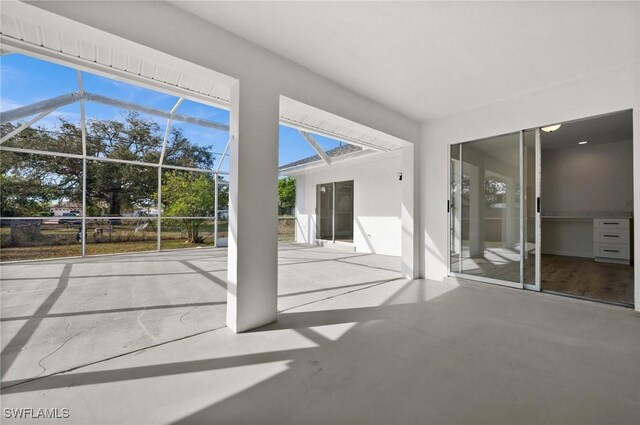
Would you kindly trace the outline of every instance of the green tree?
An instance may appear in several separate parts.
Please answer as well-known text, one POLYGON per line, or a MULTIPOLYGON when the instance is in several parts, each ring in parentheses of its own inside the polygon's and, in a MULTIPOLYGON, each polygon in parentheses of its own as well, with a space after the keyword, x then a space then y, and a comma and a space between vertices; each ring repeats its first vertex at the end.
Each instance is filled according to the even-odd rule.
POLYGON ((0 215, 7 217, 25 216, 23 217, 50 215, 49 210, 50 205, 65 200, 77 202, 81 201, 82 161, 74 158, 54 157, 40 155, 3 151, 0 155, 0 215))
MULTIPOLYGON (((162 187, 162 194, 163 214, 167 217, 205 217, 213 215, 214 203, 214 182, 211 174, 174 171, 164 173, 162 187)), ((202 243, 203 239, 199 234, 200 228, 206 220, 201 218, 174 220, 187 235, 187 243, 202 243)))
MULTIPOLYGON (((228 209, 229 189, 228 184, 219 184, 218 189, 218 206, 219 210, 228 209)), ((223 182, 224 178, 219 175, 218 180, 219 182, 223 182)))
POLYGON ((279 214, 284 214, 289 212, 295 207, 296 189, 296 181, 294 177, 283 177, 278 180, 278 204, 279 214))
MULTIPOLYGON (((1 155, 2 188, 0 192, 0 212, 6 216, 41 214, 48 210, 49 204, 65 201, 81 202, 82 160, 77 159, 17 153, 4 151, 1 155)), ((100 215, 104 212, 114 216, 122 215, 123 209, 150 206, 153 202, 153 195, 157 190, 157 169, 150 167, 100 161, 87 161, 87 215, 100 215)), ((87 125, 87 155, 92 156, 145 162, 158 163, 164 134, 161 128, 154 120, 144 117, 136 112, 128 111, 120 119, 106 120, 88 120, 87 125)), ((82 153, 81 130, 77 124, 61 119, 53 130, 40 127, 29 128, 5 142, 5 146, 78 154, 82 153)), ((200 146, 187 139, 179 126, 173 126, 169 134, 165 155, 165 164, 210 169, 215 160, 211 146, 200 146)), ((7 134, 17 126, 9 123, 1 127, 0 134, 7 134)))
MULTIPOLYGON (((143 117, 136 112, 130 111, 123 115, 123 120, 92 120, 88 122, 87 149, 89 155, 136 161, 158 163, 162 146, 163 134, 160 127, 154 120, 143 117)), ((96 209, 96 203, 107 204, 109 215, 121 215, 122 208, 146 207, 153 204, 153 195, 157 190, 157 172, 154 168, 115 163, 91 162, 88 172, 87 196, 90 201, 89 207, 96 209)), ((189 141, 179 127, 173 126, 168 137, 164 163, 195 168, 212 168, 214 157, 210 147, 197 145, 189 141)))

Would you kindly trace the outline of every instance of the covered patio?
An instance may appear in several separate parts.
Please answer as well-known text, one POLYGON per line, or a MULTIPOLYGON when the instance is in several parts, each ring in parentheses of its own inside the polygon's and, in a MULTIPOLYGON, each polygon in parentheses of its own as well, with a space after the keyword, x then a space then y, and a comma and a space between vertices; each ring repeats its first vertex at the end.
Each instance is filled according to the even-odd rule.
MULTIPOLYGON (((224 325, 224 291, 218 284, 224 252, 208 249, 147 257, 128 255, 102 262, 97 259, 38 263, 40 282, 18 293, 22 277, 18 264, 7 268, 13 279, 5 277, 5 290, 14 294, 3 318, 4 365, 10 367, 3 383, 2 407, 16 413, 21 408, 68 409, 67 424, 181 423, 449 423, 570 424, 635 423, 640 392, 638 335, 640 331, 636 313, 629 309, 467 281, 399 280, 397 258, 339 252, 299 245, 281 245, 279 252, 279 322, 238 335, 224 325), (38 300, 19 311, 17 305, 40 291, 38 300), (103 266, 104 280, 92 277, 103 266), (19 381, 35 374, 38 378, 24 384, 19 381), (26 349, 16 351, 18 341, 26 342, 26 349), (165 299, 170 290, 176 300, 172 303, 165 299), (155 278, 165 275, 162 286, 155 278)), ((3 423, 24 423, 25 419, 3 418, 3 423)))
MULTIPOLYGON (((224 248, 202 248, 158 253, 132 254, 3 264, 1 277, 2 289, 2 388, 128 354, 205 332, 225 327, 227 252, 224 248)), ((281 243, 278 252, 279 289, 278 310, 282 312, 303 305, 400 278, 400 259, 396 257, 346 252, 303 244, 281 243)))

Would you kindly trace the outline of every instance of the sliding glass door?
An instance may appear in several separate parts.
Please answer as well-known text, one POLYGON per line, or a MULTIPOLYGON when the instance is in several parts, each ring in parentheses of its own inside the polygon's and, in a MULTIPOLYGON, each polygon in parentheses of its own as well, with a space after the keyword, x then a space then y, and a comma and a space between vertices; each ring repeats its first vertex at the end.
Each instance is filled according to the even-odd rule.
POLYGON ((354 187, 353 181, 344 181, 322 184, 318 184, 316 188, 316 239, 325 240, 347 242, 353 242, 354 216, 354 203, 353 199, 354 187))
POLYGON ((522 254, 521 173, 522 153, 521 132, 451 146, 450 199, 450 231, 451 237, 450 254, 450 269, 452 273, 510 286, 523 287, 521 259, 522 254))
POLYGON ((353 181, 344 181, 334 183, 335 191, 334 240, 346 242, 353 242, 353 227, 354 223, 353 208, 353 181))
POLYGON ((451 275, 537 291, 543 290, 614 303, 632 304, 633 273, 630 246, 633 211, 632 159, 633 153, 631 142, 633 131, 631 110, 568 122, 450 146, 449 177, 449 271, 451 275))
POLYGON ((333 192, 333 183, 329 183, 327 184, 321 184, 317 185, 316 221, 316 239, 331 240, 333 239, 333 203, 334 199, 333 192))
POLYGON ((523 131, 523 180, 524 210, 523 233, 525 242, 523 253, 523 276, 524 284, 527 289, 540 290, 540 276, 541 254, 539 249, 540 233, 540 187, 541 165, 540 142, 540 129, 523 131))

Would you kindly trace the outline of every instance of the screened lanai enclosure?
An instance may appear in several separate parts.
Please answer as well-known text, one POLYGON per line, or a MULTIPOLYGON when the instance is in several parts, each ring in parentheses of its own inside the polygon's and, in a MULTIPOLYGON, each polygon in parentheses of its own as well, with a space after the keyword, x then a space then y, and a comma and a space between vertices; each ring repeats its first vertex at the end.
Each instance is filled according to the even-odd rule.
POLYGON ((16 53, 2 55, 2 104, 0 149, 1 185, 0 191, 1 239, 0 261, 9 261, 226 245, 228 211, 229 112, 223 109, 118 81, 16 53))

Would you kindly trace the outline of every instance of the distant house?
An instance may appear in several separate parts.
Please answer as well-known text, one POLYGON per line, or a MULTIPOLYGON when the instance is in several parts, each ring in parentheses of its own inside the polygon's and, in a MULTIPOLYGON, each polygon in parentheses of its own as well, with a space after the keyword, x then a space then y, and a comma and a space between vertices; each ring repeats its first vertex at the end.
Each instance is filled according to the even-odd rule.
POLYGON ((82 216, 82 205, 77 203, 67 202, 69 203, 64 203, 50 207, 50 212, 52 212, 54 217, 59 217, 66 213, 75 213, 82 216))

